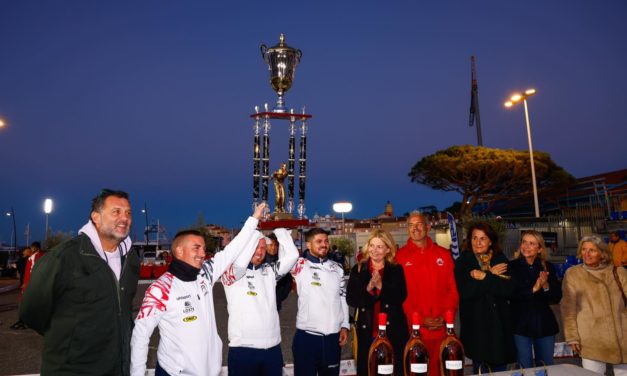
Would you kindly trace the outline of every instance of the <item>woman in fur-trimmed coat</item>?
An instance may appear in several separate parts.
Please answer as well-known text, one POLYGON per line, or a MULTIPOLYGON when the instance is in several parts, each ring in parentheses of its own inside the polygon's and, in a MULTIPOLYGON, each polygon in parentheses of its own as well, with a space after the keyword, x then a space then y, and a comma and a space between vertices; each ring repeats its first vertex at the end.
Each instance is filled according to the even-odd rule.
POLYGON ((584 263, 570 268, 566 273, 562 286, 563 296, 560 304, 566 342, 582 357, 582 367, 600 373, 605 373, 605 363, 614 364, 614 375, 627 375, 627 311, 620 289, 627 290, 627 271, 623 268, 613 268, 612 258, 607 246, 599 236, 584 236, 579 243, 578 256, 583 259, 584 263))

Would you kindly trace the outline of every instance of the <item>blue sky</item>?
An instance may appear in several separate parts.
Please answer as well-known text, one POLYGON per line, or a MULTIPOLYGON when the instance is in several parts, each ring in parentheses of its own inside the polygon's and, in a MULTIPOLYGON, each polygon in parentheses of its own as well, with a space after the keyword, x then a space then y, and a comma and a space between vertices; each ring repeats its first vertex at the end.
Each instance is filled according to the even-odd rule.
MULTIPOLYGON (((53 230, 77 231, 87 219, 90 199, 103 187, 128 190, 134 207, 135 233, 145 223, 139 211, 146 202, 151 220, 158 219, 172 232, 195 222, 200 211, 207 222, 236 226, 249 214, 252 197, 252 114, 254 106, 276 101, 258 45, 275 45, 283 32, 288 44, 304 51, 292 89, 286 94, 287 105, 312 113, 308 143, 307 215, 328 214, 334 201, 351 200, 355 208, 349 217, 375 217, 390 199, 399 214, 431 203, 442 210, 459 197, 410 183, 407 174, 417 159, 454 144, 476 144, 476 129, 467 127, 470 98, 470 55, 476 55, 484 145, 489 147, 527 149, 523 107, 507 110, 501 104, 514 90, 535 87, 539 92, 529 102, 534 148, 550 153, 555 161, 577 177, 625 168, 627 120, 624 109, 627 102, 627 3, 619 0, 602 1, 571 0, 511 2, 495 1, 345 1, 287 2, 235 1, 2 1, 0 5, 0 116, 8 125, 0 131, 0 210, 15 209, 19 238, 29 222, 35 239, 44 233, 43 199, 50 196, 56 203, 49 222, 53 230)), ((287 158, 287 126, 279 122, 272 123, 271 169, 287 158)), ((10 219, 0 220, 0 241, 10 242, 10 219)))

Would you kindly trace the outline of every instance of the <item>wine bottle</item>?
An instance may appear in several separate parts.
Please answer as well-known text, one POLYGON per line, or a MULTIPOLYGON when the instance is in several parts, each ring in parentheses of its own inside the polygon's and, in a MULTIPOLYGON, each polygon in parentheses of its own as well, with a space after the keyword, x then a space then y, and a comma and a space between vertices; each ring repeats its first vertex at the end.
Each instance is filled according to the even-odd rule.
POLYGON ((447 335, 440 344, 440 370, 442 376, 462 376, 464 373, 464 360, 465 358, 463 346, 461 342, 455 334, 454 327, 454 313, 451 311, 446 311, 445 316, 447 335))
POLYGON ((377 337, 370 347, 368 357, 368 372, 369 376, 388 375, 392 375, 394 372, 394 353, 392 345, 386 335, 387 315, 386 313, 379 313, 378 322, 379 320, 378 331, 378 335, 377 337))
POLYGON ((428 375, 428 369, 429 357, 427 349, 425 345, 421 339, 419 330, 421 321, 417 312, 414 312, 412 316, 412 334, 405 347, 404 352, 404 372, 405 376, 428 375))

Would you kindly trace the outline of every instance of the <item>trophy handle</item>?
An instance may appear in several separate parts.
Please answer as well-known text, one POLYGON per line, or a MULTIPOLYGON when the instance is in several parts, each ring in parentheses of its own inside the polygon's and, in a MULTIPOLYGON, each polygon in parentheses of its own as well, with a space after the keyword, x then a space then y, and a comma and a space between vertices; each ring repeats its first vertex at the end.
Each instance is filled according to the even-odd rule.
POLYGON ((261 44, 260 47, 261 55, 263 60, 266 61, 266 53, 268 48, 267 47, 265 44, 261 44))
POLYGON ((302 51, 299 49, 296 51, 297 63, 300 63, 300 61, 302 57, 302 51))

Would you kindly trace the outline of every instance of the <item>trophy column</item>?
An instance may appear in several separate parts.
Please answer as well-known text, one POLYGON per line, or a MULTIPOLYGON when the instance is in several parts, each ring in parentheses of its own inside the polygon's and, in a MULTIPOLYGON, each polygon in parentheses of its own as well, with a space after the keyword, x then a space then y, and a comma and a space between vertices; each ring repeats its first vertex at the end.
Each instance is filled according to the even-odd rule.
MULTIPOLYGON (((288 149, 289 147, 288 166, 288 191, 287 212, 292 214, 294 207, 294 185, 295 177, 294 173, 295 161, 295 145, 296 123, 296 117, 294 116, 290 116, 290 131, 289 142, 288 149)), ((293 108, 290 113, 293 115, 294 113, 293 108)))

